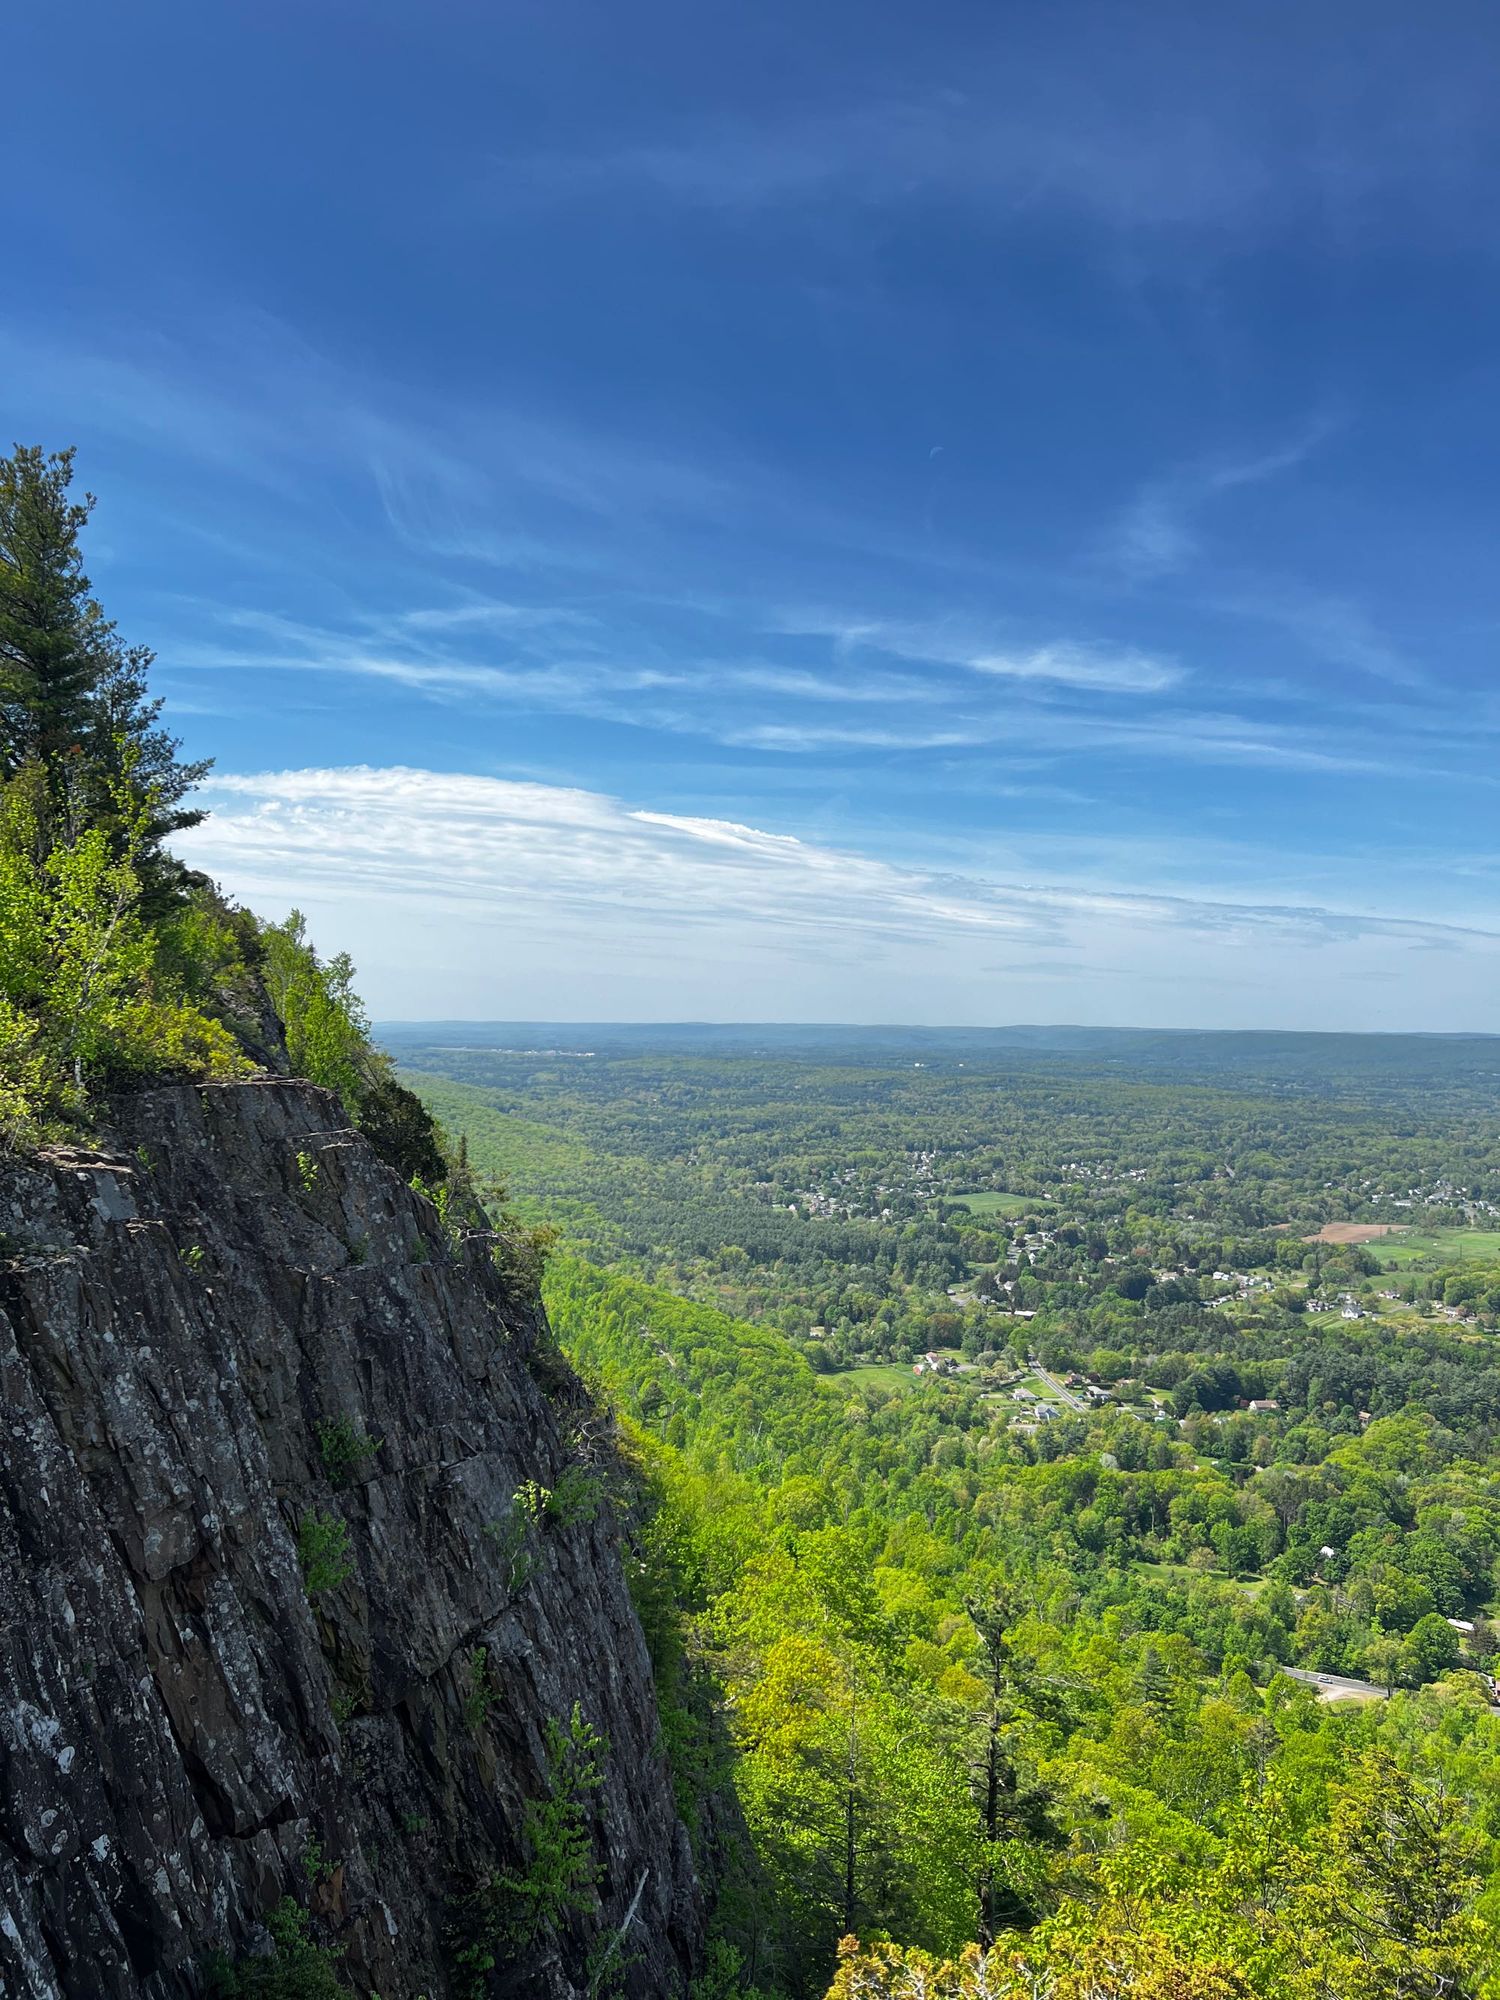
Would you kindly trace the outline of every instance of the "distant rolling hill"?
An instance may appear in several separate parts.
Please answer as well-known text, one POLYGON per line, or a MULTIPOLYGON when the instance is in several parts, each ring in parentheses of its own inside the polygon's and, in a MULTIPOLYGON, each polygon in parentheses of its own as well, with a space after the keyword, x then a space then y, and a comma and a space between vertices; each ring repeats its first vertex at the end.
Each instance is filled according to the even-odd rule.
POLYGON ((913 1062, 997 1069, 1065 1069, 1085 1073, 1176 1075, 1183 1080, 1367 1097, 1425 1089, 1462 1090, 1473 1100, 1500 1099, 1500 1036, 1146 1029, 1022 1024, 993 1027, 859 1026, 838 1024, 408 1021, 377 1024, 377 1037, 405 1063, 419 1065, 419 1051, 464 1050, 528 1055, 587 1054, 605 1058, 662 1055, 789 1060, 883 1066, 913 1062))

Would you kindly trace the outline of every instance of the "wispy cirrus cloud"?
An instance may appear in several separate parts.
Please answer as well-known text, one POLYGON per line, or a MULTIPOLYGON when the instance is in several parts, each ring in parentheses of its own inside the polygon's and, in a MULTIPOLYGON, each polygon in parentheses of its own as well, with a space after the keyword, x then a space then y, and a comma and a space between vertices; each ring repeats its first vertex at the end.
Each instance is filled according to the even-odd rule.
POLYGON ((1321 418, 1287 441, 1262 452, 1210 459, 1176 469, 1146 482, 1127 505, 1105 537, 1105 558, 1133 579, 1151 580, 1188 567, 1201 553, 1200 517, 1225 495, 1271 482, 1299 468, 1310 459, 1335 428, 1331 420, 1321 418))
MULTIPOLYGON (((591 151, 535 152, 496 159, 484 186, 491 201, 503 204, 639 199, 643 195, 712 211, 745 213, 820 202, 855 208, 885 207, 937 196, 985 211, 997 222, 1059 212, 1130 230, 1258 229, 1300 208, 1346 215, 1394 191, 1399 213, 1439 199, 1449 185, 1457 135, 1482 145, 1481 99, 1458 77, 1442 116, 1406 121, 1407 145, 1398 162, 1369 141, 1369 124, 1399 124, 1402 107, 1395 101, 1336 116, 1310 97, 1276 130, 1243 65, 1231 69, 1222 42, 1212 69, 1179 60, 1138 71, 1138 87, 1105 95, 1079 87, 1072 49, 1050 61, 978 63, 981 80, 919 94, 874 84, 862 97, 825 102, 769 120, 680 121, 667 136, 616 142, 591 151), (1183 115, 1195 91, 1200 110, 1183 115)), ((1134 70, 1139 50, 1120 49, 1123 66, 1134 70)))
MULTIPOLYGON (((751 998, 762 1018, 805 1018, 808 1000, 841 994, 841 1019, 915 1018, 898 1005, 920 960, 927 1018, 1014 1019, 1005 1002, 1054 975, 1073 981, 1129 963, 1149 989, 1167 963, 1180 983, 1238 975, 1248 994, 1303 976, 1307 1021, 1326 1000, 1347 1010, 1348 990, 1374 964, 1439 950, 1457 991, 1492 979, 1500 953, 1496 932, 1365 911, 1158 892, 1144 884, 1018 880, 925 868, 736 821, 655 809, 579 788, 401 767, 274 771, 215 778, 208 795, 212 817, 180 839, 187 856, 263 906, 336 907, 368 963, 374 1005, 391 1014, 416 987, 390 945, 393 912, 438 938, 456 988, 450 1012, 501 1015, 527 995, 525 958, 544 943, 549 977, 577 965, 591 1012, 606 991, 610 956, 618 950, 647 976, 680 967, 684 1010, 742 1017, 751 998)), ((1100 1018, 1120 1019, 1118 996, 1107 997, 1100 1018)))
MULTIPOLYGON (((1282 579, 1260 579, 1250 581, 1230 579, 1207 591, 1205 601, 1235 618, 1268 626, 1288 636, 1312 656, 1402 688, 1419 689, 1429 685, 1429 676, 1380 630, 1368 612, 1350 599, 1282 579)), ((1411 720, 1419 726, 1422 718, 1415 716, 1411 720)))
POLYGON ((985 676, 1027 682, 1050 683, 1062 687, 1112 694, 1156 694, 1173 687, 1185 678, 1185 671, 1178 663, 1131 648, 1113 649, 1067 641, 1032 648, 1000 651, 976 650, 958 662, 985 676))
MULTIPOLYGON (((238 774, 214 779, 210 828, 184 838, 189 850, 238 881, 252 875, 260 887, 335 880, 385 894, 414 894, 457 905, 487 904, 506 923, 527 911, 542 919, 562 905, 633 912, 640 917, 709 923, 733 915, 780 928, 856 929, 886 937, 912 937, 930 926, 935 881, 923 874, 738 823, 632 807, 583 789, 399 768, 238 774)), ((1045 916, 998 899, 947 894, 943 920, 1037 942, 1051 931, 1045 916)))
POLYGON ((809 610, 783 613, 774 628, 787 634, 828 637, 843 658, 866 650, 912 662, 962 668, 994 678, 1053 685, 1109 694, 1155 694, 1173 687, 1185 678, 1185 670, 1175 661, 1135 649, 1067 639, 1032 645, 1003 644, 957 619, 931 624, 851 617, 809 610))
MULTIPOLYGON (((243 362, 238 398, 204 380, 170 344, 147 340, 136 359, 79 368, 82 393, 97 419, 218 468, 232 462, 306 504, 300 469, 314 459, 370 486, 395 544, 411 558, 387 610, 332 612, 298 619, 258 610, 189 613, 162 651, 181 688, 190 669, 356 676, 448 708, 475 702, 701 740, 768 757, 982 754, 990 745, 1069 767, 1111 751, 1134 762, 1409 777, 1415 767, 1379 718, 1316 735, 1284 714, 1250 672, 1226 677, 1211 654, 1100 637, 1084 624, 986 611, 937 618, 900 615, 916 590, 931 603, 932 579, 890 563, 878 610, 765 612, 765 603, 791 603, 780 553, 767 556, 770 587, 692 597, 621 574, 640 521, 743 521, 768 495, 753 467, 712 467, 655 446, 497 409, 459 417, 336 370, 273 321, 258 319, 218 359, 243 362), (473 587, 475 561, 507 571, 494 594, 473 587), (173 392, 174 354, 186 386, 173 392)), ((1244 626, 1270 626, 1316 657, 1403 686, 1421 680, 1356 605, 1326 592, 1195 568, 1184 552, 1211 508, 1232 494, 1293 474, 1330 431, 1319 421, 1268 449, 1203 461, 1163 482, 1135 529, 1145 571, 1121 570, 1128 587, 1185 569, 1194 601, 1244 626)), ((1446 704, 1438 700, 1412 724, 1428 771, 1476 775, 1446 704)), ((1130 631, 1129 609, 1102 596, 1086 598, 1097 625, 1130 631)), ((983 606, 1004 590, 970 585, 965 600, 983 606)), ((253 575, 261 565, 248 545, 232 556, 253 575)), ((15 353, 13 328, 0 341, 0 355, 15 353)))
POLYGON ((1343 938, 1354 936, 1403 937, 1426 943, 1471 938, 1500 946, 1500 931, 1379 913, 1087 886, 985 879, 908 867, 742 823, 639 806, 587 789, 396 766, 217 775, 206 788, 213 812, 205 827, 181 838, 195 853, 222 866, 273 864, 300 879, 358 876, 467 904, 479 897, 511 908, 516 897, 548 907, 558 892, 686 915, 750 914, 769 923, 905 930, 933 923, 1044 941, 1066 913, 1106 914, 1167 925, 1343 938))
MULTIPOLYGON (((1161 710, 1146 721, 1126 715, 1103 716, 1063 707, 1009 705, 938 720, 925 717, 885 726, 808 718, 723 724, 722 741, 744 747, 803 754, 842 748, 877 750, 971 750, 993 745, 1054 760, 1080 760, 1104 752, 1185 770, 1200 767, 1248 767, 1324 776, 1410 776, 1414 769, 1432 770, 1376 743, 1329 742, 1304 730, 1214 711, 1161 710)), ((1487 773, 1469 773, 1474 782, 1492 783, 1487 773)))
POLYGON ((478 402, 391 380, 328 357, 270 313, 241 312, 204 317, 177 335, 152 326, 115 326, 108 342, 64 337, 18 313, 0 328, 0 372, 24 383, 38 416, 148 450, 166 464, 224 471, 293 499, 306 500, 310 476, 362 487, 399 544, 416 553, 523 569, 589 570, 602 558, 579 524, 601 533, 622 524, 714 520, 749 504, 722 453, 686 449, 598 424, 582 425, 563 410, 544 414, 497 395, 478 402))
POLYGON ((924 46, 918 79, 853 50, 824 87, 784 94, 756 113, 737 97, 644 125, 617 120, 614 132, 561 149, 519 151, 496 159, 482 184, 485 201, 505 208, 607 202, 632 210, 651 200, 731 218, 826 212, 845 219, 939 201, 973 225, 1055 227, 1059 220, 1159 238, 1212 239, 1212 254, 1223 257, 1274 228, 1299 227, 1342 243, 1360 225, 1400 231, 1485 227, 1481 219, 1454 214, 1454 193, 1493 153, 1487 80, 1492 52, 1480 14, 1455 25, 1438 49, 1429 36, 1413 46, 1422 86, 1377 23, 1366 36, 1330 38, 1329 16, 1284 6, 1239 19, 1178 9, 1158 33, 1104 5, 1082 5, 1063 17, 1038 17, 1022 36, 999 24, 964 37, 961 63, 947 62, 924 46))
POLYGON ((778 621, 787 637, 832 637, 833 659, 824 666, 716 657, 708 645, 669 647, 575 607, 474 600, 358 617, 342 629, 255 611, 211 612, 207 634, 173 648, 173 668, 203 672, 269 671, 359 678, 398 687, 445 706, 483 704, 593 719, 775 755, 977 752, 995 744, 1039 761, 1076 763, 1103 754, 1177 766, 1259 767, 1296 773, 1406 777, 1440 770, 1449 755, 1454 775, 1479 784, 1493 782, 1467 753, 1484 720, 1471 715, 1464 734, 1435 714, 1423 722, 1423 762, 1392 746, 1389 715, 1331 734, 1314 732, 1302 717, 1182 703, 1184 669, 1151 656, 1059 645, 999 655, 964 644, 945 628, 855 626, 812 616, 778 621), (907 672, 872 668, 870 658, 904 661, 907 672))

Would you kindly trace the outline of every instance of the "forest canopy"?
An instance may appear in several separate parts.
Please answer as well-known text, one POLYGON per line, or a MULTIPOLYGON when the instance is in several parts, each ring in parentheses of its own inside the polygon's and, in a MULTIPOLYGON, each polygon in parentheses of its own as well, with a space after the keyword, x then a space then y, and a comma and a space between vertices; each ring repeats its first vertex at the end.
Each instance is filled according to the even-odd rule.
POLYGON ((657 1666, 664 1733, 706 1871, 718 1877, 719 1994, 914 1996, 1289 1996, 1486 1995, 1497 1953, 1500 1716, 1489 1694, 1500 1547, 1500 1364, 1486 1323, 1498 1135, 1485 1094, 1418 1086, 1397 1114, 1353 1067, 1341 1090, 1267 1095, 1267 1079, 1181 1084, 1053 1060, 912 1073, 864 1053, 572 1055, 554 1028, 537 1055, 406 1042, 414 1078, 484 1169, 506 1173, 522 1211, 556 1216, 567 1244, 547 1268, 548 1310, 570 1356, 631 1431, 649 1493, 638 1596, 657 1666), (728 1783, 749 1839, 725 1853, 714 1789, 728 1783), (1357 1700, 1319 1700, 1326 1675, 1350 1676, 1357 1700))

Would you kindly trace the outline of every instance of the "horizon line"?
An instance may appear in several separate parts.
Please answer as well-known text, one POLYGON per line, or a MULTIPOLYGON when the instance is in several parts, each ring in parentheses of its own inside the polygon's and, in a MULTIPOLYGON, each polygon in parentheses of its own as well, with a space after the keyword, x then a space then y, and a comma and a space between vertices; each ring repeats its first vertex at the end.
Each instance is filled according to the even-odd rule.
POLYGON ((623 1029, 690 1030, 719 1029, 871 1033, 976 1034, 1056 1033, 1201 1036, 1212 1035, 1380 1039, 1465 1040, 1500 1040, 1500 1030, 1386 1029, 1152 1025, 1075 1022, 928 1023, 905 1021, 854 1022, 835 1020, 807 1020, 639 1018, 622 1019, 543 1017, 426 1016, 388 1018, 371 1021, 372 1033, 395 1029, 538 1029, 623 1029))

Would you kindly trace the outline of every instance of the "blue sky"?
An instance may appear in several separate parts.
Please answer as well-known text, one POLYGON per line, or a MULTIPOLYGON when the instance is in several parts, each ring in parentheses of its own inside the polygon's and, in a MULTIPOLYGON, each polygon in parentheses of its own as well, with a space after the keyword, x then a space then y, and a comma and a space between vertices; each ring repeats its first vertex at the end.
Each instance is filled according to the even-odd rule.
POLYGON ((1481 1028, 1496 1026, 1500 363, 1500 21, 1483 5, 870 5, 339 4, 112 7, 84 0, 9 24, 0 433, 79 447, 81 476, 99 493, 90 570, 126 635, 157 647, 159 685, 191 750, 219 760, 195 857, 267 911, 301 903, 325 944, 352 948, 374 1011, 387 1016, 806 1019, 1481 1028))

